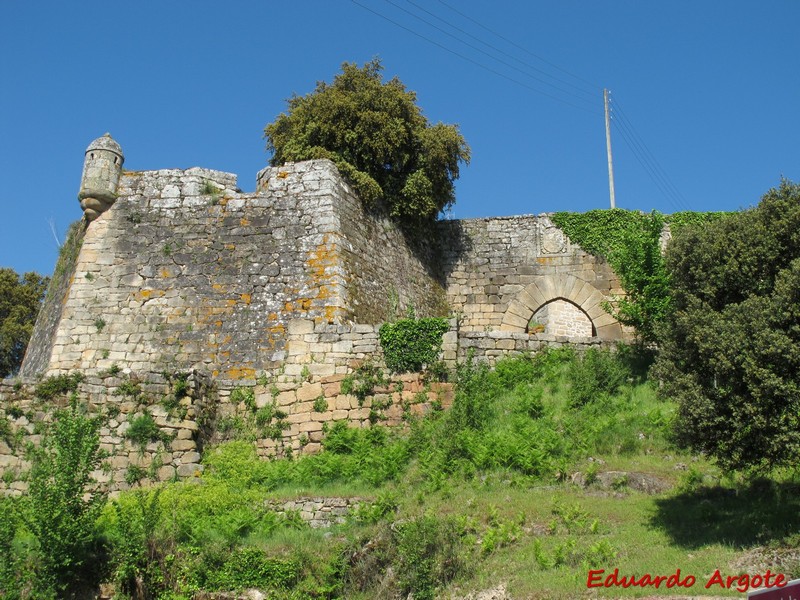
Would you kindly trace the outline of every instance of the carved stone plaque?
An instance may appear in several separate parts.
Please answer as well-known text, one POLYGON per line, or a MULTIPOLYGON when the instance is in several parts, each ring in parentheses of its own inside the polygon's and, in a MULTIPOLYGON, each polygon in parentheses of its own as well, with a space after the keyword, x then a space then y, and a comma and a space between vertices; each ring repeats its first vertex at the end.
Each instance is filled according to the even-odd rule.
POLYGON ((555 255, 567 253, 568 248, 568 239, 566 235, 549 220, 546 216, 541 216, 539 222, 539 231, 540 251, 542 255, 555 255))

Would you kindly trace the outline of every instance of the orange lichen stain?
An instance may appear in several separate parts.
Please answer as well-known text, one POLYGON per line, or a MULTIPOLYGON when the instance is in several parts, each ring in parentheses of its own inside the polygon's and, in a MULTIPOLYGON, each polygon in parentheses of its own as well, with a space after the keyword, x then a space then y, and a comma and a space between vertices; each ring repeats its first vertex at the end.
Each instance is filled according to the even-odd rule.
POLYGON ((272 312, 268 314, 267 319, 269 321, 274 321, 278 319, 278 314, 274 312, 272 312))
POLYGON ((250 294, 245 293, 240 296, 241 301, 248 305, 251 303, 251 294, 250 294))
POLYGON ((232 368, 226 371, 226 373, 230 379, 234 380, 243 379, 250 379, 255 378, 255 369, 243 367, 239 368, 232 368))
POLYGON ((309 255, 306 265, 311 274, 313 280, 317 283, 317 280, 326 278, 326 268, 338 264, 340 258, 337 245, 329 243, 329 237, 327 233, 323 238, 322 243, 313 251, 309 255))
POLYGON ((220 284, 212 284, 212 289, 214 289, 216 291, 224 291, 224 286, 223 286, 220 284))
POLYGON ((227 299, 226 302, 227 306, 230 307, 235 306, 237 302, 233 299, 227 299))
POLYGON ((230 342, 232 340, 232 336, 230 335, 226 335, 222 341, 221 344, 226 344, 230 342))
POLYGON ((273 334, 281 335, 285 334, 286 329, 284 325, 282 324, 277 324, 277 325, 267 328, 267 331, 273 334))
POLYGON ((141 300, 148 300, 152 298, 162 297, 166 294, 164 290, 158 290, 144 289, 138 291, 134 293, 134 298, 141 300))
POLYGON ((225 244, 225 249, 228 250, 232 251, 236 249, 236 245, 232 243, 225 244))
POLYGON ((171 272, 167 269, 166 268, 162 268, 160 272, 160 276, 163 278, 167 278, 171 276, 171 272))
POLYGON ((552 261, 552 257, 540 257, 536 259, 539 264, 547 265, 551 263, 552 261))
POLYGON ((221 320, 216 320, 214 324, 218 327, 221 327, 223 323, 221 320))
POLYGON ((324 319, 330 324, 335 322, 337 314, 339 311, 339 307, 329 305, 325 307, 324 314, 324 319))
POLYGON ((317 297, 318 300, 322 300, 327 299, 333 296, 333 294, 330 290, 330 286, 325 285, 321 285, 317 297))
POLYGON ((284 179, 287 177, 288 177, 288 172, 284 171, 280 171, 276 176, 277 178, 284 179))
POLYGON ((246 218, 241 218, 240 221, 240 226, 245 227, 249 225, 250 225, 250 221, 246 218))
POLYGON ((292 302, 286 302, 284 306, 284 310, 287 312, 293 312, 294 310, 294 306, 292 302))
POLYGON ((213 372, 212 370, 212 377, 214 378, 218 377, 219 373, 219 371, 218 370, 214 370, 213 372))

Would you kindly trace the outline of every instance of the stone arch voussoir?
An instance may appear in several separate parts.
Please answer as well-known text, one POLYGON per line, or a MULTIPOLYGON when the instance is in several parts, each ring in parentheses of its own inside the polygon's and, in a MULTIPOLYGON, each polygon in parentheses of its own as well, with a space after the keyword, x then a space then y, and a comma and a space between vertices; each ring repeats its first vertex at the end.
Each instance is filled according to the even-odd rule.
POLYGON ((590 320, 597 337, 603 340, 617 340, 623 337, 621 324, 603 309, 602 304, 607 298, 590 283, 568 274, 560 274, 552 276, 543 276, 527 286, 510 302, 501 323, 501 330, 515 332, 525 332, 529 321, 535 312, 547 303, 557 299, 563 299, 577 306, 590 320))

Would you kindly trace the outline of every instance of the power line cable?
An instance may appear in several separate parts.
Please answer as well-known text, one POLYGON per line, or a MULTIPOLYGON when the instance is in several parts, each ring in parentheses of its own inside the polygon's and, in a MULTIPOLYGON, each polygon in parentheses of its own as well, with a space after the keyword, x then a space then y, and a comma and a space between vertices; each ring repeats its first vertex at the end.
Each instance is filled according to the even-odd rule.
POLYGON ((652 164, 654 170, 664 185, 678 204, 684 206, 683 210, 690 210, 689 204, 685 198, 674 184, 666 171, 665 171, 647 145, 637 132, 631 121, 627 117, 619 103, 610 94, 610 100, 612 108, 612 119, 617 125, 619 130, 626 128, 631 137, 641 150, 647 161, 652 164), (619 119, 613 118, 618 115, 619 119))
POLYGON ((658 161, 647 145, 638 133, 631 122, 621 110, 618 104, 614 107, 616 108, 615 115, 619 115, 620 118, 614 121, 619 125, 627 128, 636 141, 643 149, 644 153, 653 164, 665 184, 678 199, 684 204, 688 206, 685 198, 674 184, 669 175, 663 168, 658 161))
POLYGON ((526 72, 511 64, 488 53, 475 45, 465 41, 425 19, 390 0, 383 0, 387 3, 392 5, 416 19, 463 44, 496 61, 514 70, 543 84, 551 87, 561 92, 572 95, 574 101, 585 102, 589 102, 586 98, 579 96, 573 92, 564 89, 558 86, 526 72))
POLYGON ((621 136, 632 152, 637 160, 643 167, 654 184, 676 210, 689 210, 688 205, 685 200, 675 188, 671 186, 663 170, 651 155, 649 156, 637 134, 625 123, 612 114, 612 123, 616 126, 616 130, 621 136))
POLYGON ((557 81, 581 93, 594 98, 597 92, 596 88, 588 92, 586 88, 574 84, 553 75, 544 70, 537 67, 511 54, 457 26, 445 19, 426 9, 412 0, 405 1, 418 9, 466 36, 475 41, 527 67, 532 70, 557 81))
POLYGON ((589 113, 597 115, 602 113, 578 105, 531 86, 483 64, 448 47, 401 24, 377 11, 362 4, 356 0, 351 0, 351 2, 402 29, 476 66, 514 83, 529 90, 548 97, 559 102, 589 113))
POLYGON ((651 163, 646 158, 644 154, 637 148, 636 143, 630 136, 630 134, 626 129, 618 128, 617 130, 623 140, 630 149, 636 159, 645 171, 653 183, 662 195, 668 200, 670 204, 678 210, 683 210, 668 189, 664 185, 659 178, 651 163))
POLYGON ((600 89, 601 87, 587 80, 564 69, 542 57, 532 52, 499 33, 491 29, 480 22, 465 14, 443 0, 437 0, 442 4, 459 15, 506 42, 561 72, 587 84, 592 89, 600 89))

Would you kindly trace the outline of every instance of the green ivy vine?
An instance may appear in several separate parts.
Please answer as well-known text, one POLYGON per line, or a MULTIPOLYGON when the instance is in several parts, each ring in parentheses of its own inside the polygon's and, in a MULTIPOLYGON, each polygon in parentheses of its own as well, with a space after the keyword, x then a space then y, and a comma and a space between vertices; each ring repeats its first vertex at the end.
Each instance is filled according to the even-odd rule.
POLYGON ((685 211, 666 216, 656 211, 649 213, 619 209, 589 211, 585 213, 559 212, 553 214, 551 219, 570 239, 591 254, 605 258, 619 278, 626 295, 614 304, 607 303, 605 309, 622 323, 634 327, 639 341, 651 343, 656 341, 658 325, 667 316, 671 303, 670 286, 661 248, 661 235, 665 224, 669 224, 673 236, 679 235, 687 227, 700 225, 723 217, 730 213, 685 211))

